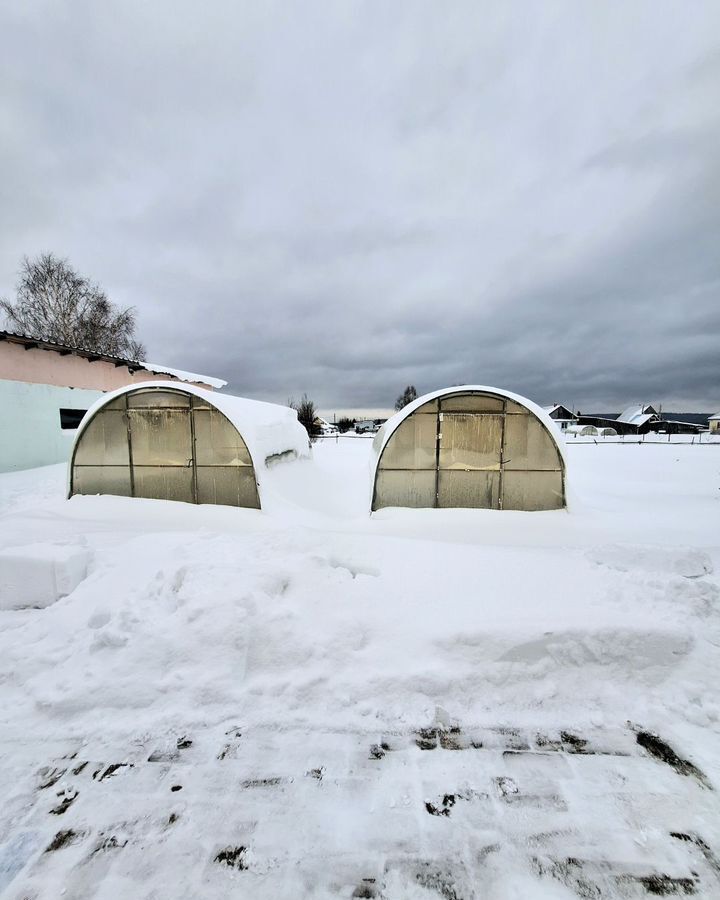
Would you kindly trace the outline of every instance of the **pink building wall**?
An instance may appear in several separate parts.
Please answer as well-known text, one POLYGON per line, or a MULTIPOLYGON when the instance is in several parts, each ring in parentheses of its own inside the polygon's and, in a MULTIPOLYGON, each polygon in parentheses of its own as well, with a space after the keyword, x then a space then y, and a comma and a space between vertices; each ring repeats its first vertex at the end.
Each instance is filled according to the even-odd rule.
MULTIPOLYGON (((92 362, 85 358, 72 354, 62 355, 58 352, 36 348, 27 349, 21 344, 3 340, 0 344, 0 379, 13 381, 106 391, 110 391, 127 385, 152 380, 178 381, 176 377, 162 373, 156 374, 147 370, 131 372, 127 366, 119 366, 102 360, 92 362)), ((199 386, 212 391, 212 386, 197 381, 199 386)))

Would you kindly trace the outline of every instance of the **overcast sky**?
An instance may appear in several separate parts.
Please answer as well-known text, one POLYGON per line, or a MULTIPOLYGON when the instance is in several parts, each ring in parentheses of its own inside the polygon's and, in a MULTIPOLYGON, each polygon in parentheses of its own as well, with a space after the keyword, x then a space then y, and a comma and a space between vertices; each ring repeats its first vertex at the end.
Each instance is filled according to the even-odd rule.
POLYGON ((388 406, 408 382, 422 392, 466 381, 509 388, 542 403, 557 401, 608 412, 638 400, 683 410, 720 408, 720 5, 716 0, 625 2, 310 3, 51 0, 46 4, 27 0, 0 5, 0 295, 12 296, 21 257, 51 250, 100 283, 116 303, 137 307, 140 334, 152 361, 227 378, 233 393, 281 402, 306 390, 321 408, 388 406))

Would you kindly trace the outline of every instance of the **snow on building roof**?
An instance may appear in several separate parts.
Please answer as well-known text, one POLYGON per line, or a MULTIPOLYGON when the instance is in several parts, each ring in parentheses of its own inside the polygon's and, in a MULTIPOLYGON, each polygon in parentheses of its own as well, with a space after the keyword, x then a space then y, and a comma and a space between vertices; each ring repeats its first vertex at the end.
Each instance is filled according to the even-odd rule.
POLYGON ((150 389, 161 389, 165 391, 178 391, 199 397, 225 415, 246 442, 258 478, 261 470, 271 458, 294 452, 298 458, 310 456, 309 442, 306 430, 298 421, 296 411, 288 407, 209 391, 192 384, 177 385, 166 381, 150 381, 127 386, 105 394, 88 410, 78 429, 70 459, 84 430, 96 412, 111 400, 126 393, 150 389))
POLYGON ((650 405, 634 405, 625 409, 618 417, 617 421, 627 424, 639 426, 643 425, 657 415, 656 411, 650 405))
POLYGON ((461 385, 434 391, 419 397, 387 420, 377 433, 373 442, 373 453, 374 459, 372 463, 373 471, 376 467, 381 454, 390 437, 403 421, 421 406, 434 399, 454 394, 477 392, 493 394, 513 401, 525 407, 537 417, 546 428, 556 444, 564 465, 567 464, 564 448, 561 441, 557 440, 557 426, 546 410, 527 398, 509 391, 489 386, 477 385, 461 385))
POLYGON ((227 385, 227 381, 213 377, 189 372, 182 370, 142 361, 138 364, 144 368, 156 374, 168 374, 184 382, 205 384, 215 388, 219 389, 227 385))
POLYGON ((710 416, 709 415, 709 420, 720 420, 720 412, 717 413, 710 416))

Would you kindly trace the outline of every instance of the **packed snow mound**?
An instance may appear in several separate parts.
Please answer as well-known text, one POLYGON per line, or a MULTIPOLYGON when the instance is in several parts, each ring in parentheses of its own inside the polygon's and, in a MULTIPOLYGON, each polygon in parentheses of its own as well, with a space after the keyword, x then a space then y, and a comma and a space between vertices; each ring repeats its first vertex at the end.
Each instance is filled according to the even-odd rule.
POLYGON ((588 555, 593 562, 624 572, 638 570, 660 574, 676 575, 688 578, 697 578, 713 573, 712 561, 706 552, 690 548, 661 548, 638 545, 609 545, 591 550, 588 555))

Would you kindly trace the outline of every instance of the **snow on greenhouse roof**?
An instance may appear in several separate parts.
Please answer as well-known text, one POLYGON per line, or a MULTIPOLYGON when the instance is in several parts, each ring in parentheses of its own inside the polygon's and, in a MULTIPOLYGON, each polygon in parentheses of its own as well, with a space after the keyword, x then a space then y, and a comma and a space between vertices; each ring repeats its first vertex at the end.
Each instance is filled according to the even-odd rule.
POLYGON ((165 381, 150 381, 127 386, 105 394, 88 410, 78 429, 75 440, 76 446, 84 430, 96 412, 113 399, 127 393, 152 389, 190 394, 201 398, 226 416, 243 438, 248 448, 257 474, 270 458, 293 452, 298 458, 310 455, 307 432, 297 419, 297 413, 289 407, 209 391, 192 384, 176 384, 165 381))
POLYGON ((547 429, 558 449, 564 465, 567 463, 564 450, 563 442, 557 440, 557 429, 555 423, 546 410, 532 401, 522 396, 509 391, 489 386, 477 385, 462 385, 441 389, 421 396, 391 417, 378 431, 373 442, 374 459, 373 466, 377 465, 382 452, 392 434, 406 418, 426 403, 438 398, 451 395, 477 392, 496 395, 513 401, 525 407, 537 417, 547 429))

